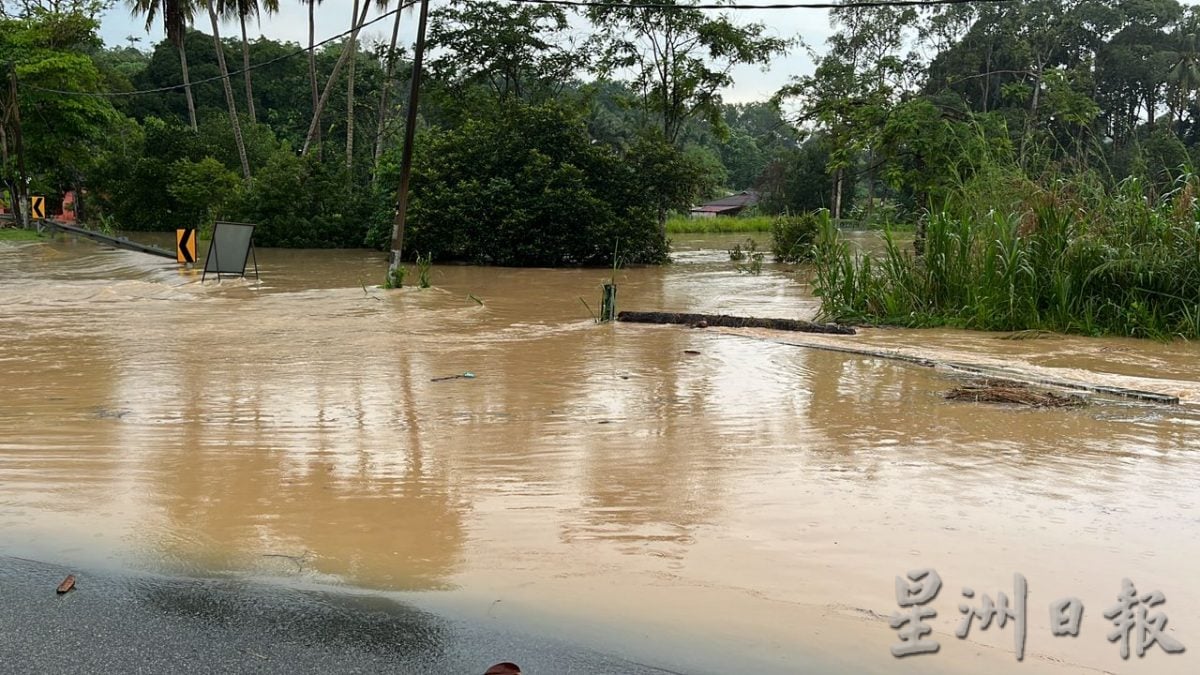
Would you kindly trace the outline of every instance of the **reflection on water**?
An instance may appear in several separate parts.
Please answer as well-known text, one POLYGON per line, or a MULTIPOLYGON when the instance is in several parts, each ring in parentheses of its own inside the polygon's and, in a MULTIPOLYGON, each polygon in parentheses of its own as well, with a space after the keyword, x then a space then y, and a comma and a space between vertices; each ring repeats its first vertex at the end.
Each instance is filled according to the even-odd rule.
MULTIPOLYGON (((1123 575, 1166 591, 1174 629, 1200 635, 1200 584, 1191 572, 1200 551, 1196 411, 1103 401, 1083 410, 1019 410, 946 402, 939 395, 955 381, 941 370, 779 344, 767 333, 736 335, 671 326, 593 325, 579 298, 595 305, 609 271, 436 267, 431 290, 382 291, 383 255, 350 251, 258 251, 262 280, 199 284, 198 275, 146 256, 60 241, 0 249, 0 553, 198 573, 239 572, 325 581, 391 591, 443 590, 522 602, 565 616, 600 614, 666 625, 698 639, 711 635, 783 657, 811 636, 806 606, 885 615, 895 610, 891 578, 911 568, 934 565, 948 584, 935 628, 951 641, 958 586, 998 587, 1018 571, 1029 577, 1035 606, 1069 593, 1085 598, 1093 618, 1114 599, 1123 575), (700 602, 725 608, 718 621, 700 602), (470 370, 476 378, 433 381, 470 370)), ((1074 338, 1010 341, 963 331, 866 331, 854 344, 1094 378, 1129 377, 1189 394, 1196 384, 1196 346, 1074 338)), ((674 265, 618 271, 621 307, 808 318, 818 307, 799 273, 770 263, 759 277, 737 273, 723 251, 736 235, 677 238, 674 265)), ((1116 668, 1097 621, 1086 643, 1031 638, 1030 653, 1098 668, 1116 668)), ((878 622, 861 621, 866 663, 887 667, 894 634, 878 622)), ((1190 656, 1129 665, 1131 672, 1188 672, 1197 662, 1190 656)), ((987 631, 972 638, 1003 656, 1011 636, 987 631)), ((1042 609, 1030 614, 1031 635, 1048 632, 1042 609)))

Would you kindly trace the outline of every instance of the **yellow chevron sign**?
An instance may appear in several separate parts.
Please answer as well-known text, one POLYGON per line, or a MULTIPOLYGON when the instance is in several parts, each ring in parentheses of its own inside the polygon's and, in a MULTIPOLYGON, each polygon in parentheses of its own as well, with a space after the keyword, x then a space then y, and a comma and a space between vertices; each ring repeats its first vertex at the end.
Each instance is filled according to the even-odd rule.
POLYGON ((177 261, 182 264, 188 264, 196 262, 196 230, 190 229, 177 229, 177 261))
POLYGON ((31 196, 31 218, 37 220, 45 219, 45 198, 42 196, 31 196))

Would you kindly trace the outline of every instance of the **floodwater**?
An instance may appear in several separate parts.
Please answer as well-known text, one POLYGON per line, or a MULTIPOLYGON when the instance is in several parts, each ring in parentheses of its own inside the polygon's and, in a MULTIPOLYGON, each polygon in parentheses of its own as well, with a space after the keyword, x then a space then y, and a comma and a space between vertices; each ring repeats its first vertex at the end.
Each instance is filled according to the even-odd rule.
MULTIPOLYGON (((574 640, 678 672, 863 672, 1195 673, 1200 665, 1200 346, 1071 336, 1018 341, 964 331, 868 330, 846 337, 591 322, 608 271, 434 267, 431 289, 381 290, 385 258, 374 252, 259 250, 260 281, 211 281, 162 259, 62 238, 50 243, 0 244, 0 554, 191 576, 234 575, 287 584, 346 588, 574 640), (965 379, 959 371, 819 348, 827 346, 873 350, 983 367, 1015 375, 1151 390, 1181 397, 1177 407, 1098 397, 1086 408, 1037 410, 947 401, 940 395, 965 379), (1153 645, 1142 659, 1121 660, 1104 611, 1116 604, 1123 578, 1165 595, 1166 633, 1188 649, 1174 656, 1153 645), (917 568, 934 568, 944 583, 929 620, 941 652, 897 660, 888 651, 899 639, 885 618, 898 610, 894 578, 917 568), (1013 599, 1014 573, 1029 582, 1024 662, 1016 662, 1013 622, 955 638, 962 589, 1013 599), (1050 602, 1077 597, 1085 606, 1078 638, 1051 634, 1050 602)), ((618 271, 620 308, 810 318, 818 307, 802 272, 769 263, 760 277, 737 272, 723 251, 738 235, 677 236, 674 265, 618 271)))

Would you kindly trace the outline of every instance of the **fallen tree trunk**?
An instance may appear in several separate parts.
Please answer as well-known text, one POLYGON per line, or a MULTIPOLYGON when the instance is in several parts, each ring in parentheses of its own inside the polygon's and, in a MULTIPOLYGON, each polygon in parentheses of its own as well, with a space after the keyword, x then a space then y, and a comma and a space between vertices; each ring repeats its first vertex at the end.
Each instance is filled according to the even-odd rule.
POLYGON ((780 330, 827 334, 853 335, 857 332, 851 327, 835 324, 822 324, 802 320, 741 317, 685 313, 643 312, 623 311, 618 313, 617 320, 624 322, 661 324, 680 324, 704 327, 710 326, 736 328, 764 328, 780 330))

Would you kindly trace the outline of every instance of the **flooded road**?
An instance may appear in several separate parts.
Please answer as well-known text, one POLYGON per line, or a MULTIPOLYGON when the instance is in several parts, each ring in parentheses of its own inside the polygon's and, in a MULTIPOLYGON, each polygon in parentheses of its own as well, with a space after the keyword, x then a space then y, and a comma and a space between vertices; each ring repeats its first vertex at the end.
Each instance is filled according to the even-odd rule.
MULTIPOLYGON (((1195 673, 1200 669, 1200 346, 1067 336, 1021 341, 962 331, 866 330, 854 338, 593 323, 580 297, 595 309, 609 271, 434 267, 431 289, 380 290, 385 256, 361 251, 258 251, 262 281, 210 281, 149 256, 63 240, 0 246, 0 555, 193 577, 240 576, 294 586, 362 589, 445 615, 474 617, 570 640, 678 672, 810 673, 817 662, 843 672, 1195 673), (1184 402, 1172 407, 1101 398, 1082 409, 1028 410, 942 400, 963 375, 899 361, 812 349, 804 344, 853 346, 1047 377, 1172 393, 1184 402), (1152 646, 1144 659, 1121 660, 1103 612, 1115 604, 1126 576, 1143 592, 1163 591, 1169 634, 1188 648, 1177 656, 1152 646), (885 618, 898 610, 894 578, 916 568, 935 568, 944 583, 930 620, 940 653, 895 660, 888 649, 899 640, 885 618), (1017 572, 1029 581, 1025 661, 1015 659, 1012 623, 955 637, 962 587, 1011 597, 1017 572), (1078 638, 1052 636, 1049 603, 1070 595, 1086 606, 1078 638)), ((761 277, 737 272, 724 251, 738 235, 677 236, 674 265, 618 271, 620 308, 811 319, 819 305, 797 270, 768 264, 761 277)))

